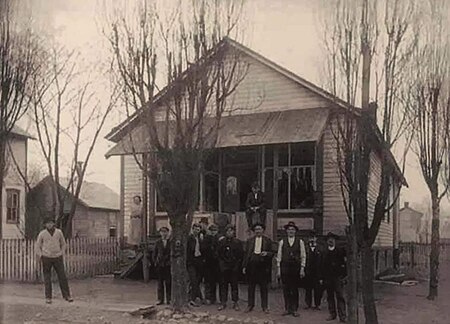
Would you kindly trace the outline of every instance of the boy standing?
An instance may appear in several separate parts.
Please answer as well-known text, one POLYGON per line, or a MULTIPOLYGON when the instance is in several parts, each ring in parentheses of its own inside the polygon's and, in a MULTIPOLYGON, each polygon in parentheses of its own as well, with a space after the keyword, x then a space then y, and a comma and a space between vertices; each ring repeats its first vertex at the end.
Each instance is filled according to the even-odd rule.
POLYGON ((169 236, 169 229, 166 227, 160 227, 159 232, 161 237, 156 243, 153 257, 158 276, 158 301, 157 305, 161 305, 164 304, 164 297, 166 296, 167 305, 171 303, 171 243, 169 236))
POLYGON ((47 218, 45 221, 45 226, 46 228, 39 233, 36 244, 37 248, 37 254, 42 263, 44 279, 46 304, 52 304, 52 293, 51 270, 53 267, 57 274, 58 279, 62 295, 65 300, 69 302, 73 302, 70 292, 68 282, 65 271, 63 256, 65 252, 66 244, 62 231, 55 227, 55 221, 51 218, 47 218))
POLYGON ((199 223, 192 224, 192 232, 189 236, 187 242, 187 269, 189 277, 190 306, 199 307, 203 300, 202 294, 200 286, 204 275, 204 271, 206 259, 205 246, 203 238, 201 234, 202 228, 199 223))

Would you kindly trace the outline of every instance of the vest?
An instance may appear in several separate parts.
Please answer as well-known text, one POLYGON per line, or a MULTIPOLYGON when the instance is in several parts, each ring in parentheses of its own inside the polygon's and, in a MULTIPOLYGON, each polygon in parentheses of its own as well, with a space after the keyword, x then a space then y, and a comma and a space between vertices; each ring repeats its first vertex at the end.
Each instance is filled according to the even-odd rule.
POLYGON ((298 238, 295 238, 294 243, 291 247, 287 238, 284 238, 283 241, 282 252, 282 256, 281 263, 296 263, 300 264, 301 260, 301 256, 300 241, 298 238))

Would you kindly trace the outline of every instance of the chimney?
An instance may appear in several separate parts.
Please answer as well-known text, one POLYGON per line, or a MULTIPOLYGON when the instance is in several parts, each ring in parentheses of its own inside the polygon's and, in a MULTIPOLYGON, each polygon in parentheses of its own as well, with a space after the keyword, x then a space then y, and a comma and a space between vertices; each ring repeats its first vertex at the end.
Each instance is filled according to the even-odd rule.
POLYGON ((375 124, 377 121, 377 112, 378 106, 376 102, 373 102, 369 103, 368 107, 363 110, 363 113, 367 114, 373 121, 375 124))
POLYGON ((404 208, 409 208, 409 202, 404 202, 404 208))

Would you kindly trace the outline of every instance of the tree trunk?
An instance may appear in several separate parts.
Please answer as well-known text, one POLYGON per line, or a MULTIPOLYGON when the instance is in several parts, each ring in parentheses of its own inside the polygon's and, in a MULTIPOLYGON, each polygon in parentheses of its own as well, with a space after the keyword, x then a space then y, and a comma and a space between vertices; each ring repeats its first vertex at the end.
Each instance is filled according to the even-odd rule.
MULTIPOLYGON (((171 301, 173 309, 178 312, 183 312, 188 303, 188 275, 186 265, 186 251, 188 231, 185 222, 175 222, 171 220, 172 232, 172 247, 171 270, 172 282, 171 301)), ((186 215, 177 215, 176 218, 184 218, 186 215)))
POLYGON ((373 282, 374 276, 374 264, 373 251, 371 246, 364 246, 361 252, 362 270, 362 290, 364 309, 366 324, 378 324, 377 312, 375 303, 373 282))
POLYGON ((6 171, 7 166, 6 165, 6 141, 4 138, 0 138, 0 239, 4 238, 3 237, 3 193, 4 183, 6 176, 7 172, 6 171))
POLYGON ((348 294, 348 318, 350 323, 358 323, 358 283, 357 258, 357 240, 354 225, 351 224, 348 229, 347 238, 347 243, 348 249, 347 258, 348 280, 347 292, 348 294))
POLYGON ((439 231, 440 223, 440 212, 439 199, 437 194, 432 194, 432 223, 431 242, 430 265, 430 274, 429 289, 428 300, 434 300, 438 295, 438 282, 439 270, 440 242, 440 235, 439 231))

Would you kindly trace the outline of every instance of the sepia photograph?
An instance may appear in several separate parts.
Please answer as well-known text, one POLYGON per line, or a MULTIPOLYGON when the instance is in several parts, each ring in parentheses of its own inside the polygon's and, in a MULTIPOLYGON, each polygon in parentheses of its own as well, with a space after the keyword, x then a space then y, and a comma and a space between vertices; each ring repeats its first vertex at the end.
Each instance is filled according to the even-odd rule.
POLYGON ((450 0, 0 0, 0 324, 98 323, 103 324, 313 324, 326 323, 375 324, 450 324, 450 0))

